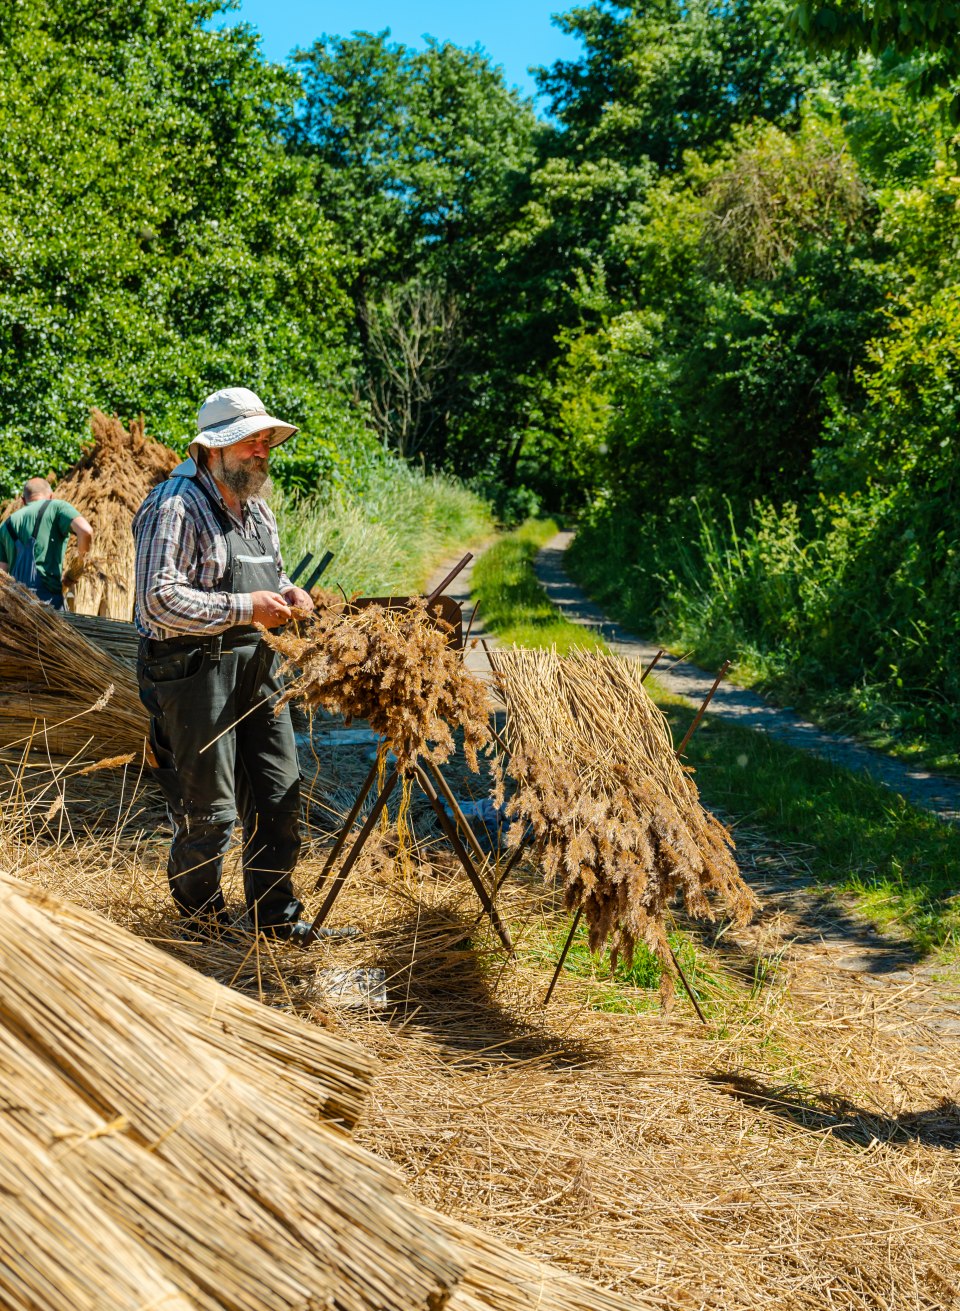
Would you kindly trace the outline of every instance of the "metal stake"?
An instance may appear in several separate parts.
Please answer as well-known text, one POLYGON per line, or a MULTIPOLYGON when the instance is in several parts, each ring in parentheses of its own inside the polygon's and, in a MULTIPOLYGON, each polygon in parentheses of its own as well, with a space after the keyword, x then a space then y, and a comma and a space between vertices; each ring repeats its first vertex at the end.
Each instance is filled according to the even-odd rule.
POLYGON ((333 881, 328 894, 310 928, 303 945, 307 946, 315 939, 317 930, 323 925, 352 868, 359 856, 365 843, 380 817, 400 776, 398 769, 394 769, 387 779, 381 791, 344 862, 333 881))
POLYGON ((582 904, 578 909, 562 952, 557 964, 550 984, 544 999, 543 1006, 546 1007, 549 1002, 571 946, 583 913, 582 904))
POLYGON ((333 552, 327 550, 311 574, 305 586, 305 590, 310 591, 325 571, 334 557, 333 552))
POLYGON ((313 559, 313 552, 308 552, 302 559, 290 575, 291 582, 296 583, 303 572, 309 565, 313 559))
POLYGON ((336 861, 345 844, 364 802, 376 779, 379 767, 379 759, 376 759, 352 807, 339 832, 313 890, 319 890, 336 861))
POLYGON ((413 767, 413 771, 428 801, 434 810, 441 828, 472 884, 502 943, 510 955, 514 955, 514 946, 508 929, 501 917, 485 885, 477 873, 468 853, 461 842, 456 827, 445 811, 427 773, 417 762, 413 767))
POLYGON ((473 553, 468 552, 453 568, 444 578, 426 599, 426 603, 428 608, 436 601, 439 596, 443 594, 444 590, 457 575, 463 570, 473 557, 473 553))
POLYGON ((723 663, 709 692, 703 702, 679 747, 675 753, 678 758, 682 755, 699 723, 731 662, 729 659, 723 663))
POLYGON ((703 1024, 707 1024, 706 1018, 694 994, 690 985, 685 976, 672 946, 668 943, 668 948, 675 967, 685 990, 695 1009, 698 1016, 703 1024))
POLYGON ((665 653, 664 649, 659 649, 650 662, 645 668, 640 681, 643 683, 665 653))

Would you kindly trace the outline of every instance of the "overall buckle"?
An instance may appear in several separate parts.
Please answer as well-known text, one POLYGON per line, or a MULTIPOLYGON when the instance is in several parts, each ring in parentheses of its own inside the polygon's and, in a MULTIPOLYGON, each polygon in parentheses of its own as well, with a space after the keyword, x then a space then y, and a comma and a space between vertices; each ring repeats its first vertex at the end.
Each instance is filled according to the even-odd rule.
POLYGON ((215 665, 220 663, 222 652, 222 635, 218 634, 211 639, 210 644, 209 655, 210 663, 215 665))

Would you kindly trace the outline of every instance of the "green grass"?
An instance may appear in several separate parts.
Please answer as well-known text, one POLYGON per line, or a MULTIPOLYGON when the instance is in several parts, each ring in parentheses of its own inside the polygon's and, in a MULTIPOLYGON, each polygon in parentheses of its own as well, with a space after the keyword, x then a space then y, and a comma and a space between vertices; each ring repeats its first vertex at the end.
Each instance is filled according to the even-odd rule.
POLYGON ((402 594, 421 590, 431 572, 450 555, 490 537, 495 529, 488 505, 456 480, 440 475, 428 475, 398 464, 376 473, 363 493, 340 492, 328 497, 295 495, 275 489, 272 504, 278 521, 285 564, 290 571, 309 550, 318 558, 329 548, 335 556, 321 582, 327 587, 341 586, 348 595, 359 592, 369 595, 402 594))
MULTIPOLYGON (((858 908, 877 926, 901 933, 921 955, 937 949, 945 959, 960 956, 960 830, 915 807, 880 784, 749 729, 727 724, 708 715, 693 737, 687 755, 705 803, 733 822, 763 831, 776 841, 810 844, 802 859, 824 888, 853 897, 858 908)), ((550 521, 535 521, 504 538, 481 559, 474 572, 476 594, 482 599, 486 625, 503 641, 537 646, 555 642, 561 651, 585 641, 584 630, 565 621, 536 582, 531 565, 537 550, 556 530, 550 521)), ((678 742, 694 714, 691 707, 665 693, 651 677, 649 688, 668 716, 678 742)))
MULTIPOLYGON (((706 717, 693 737, 686 757, 696 770, 695 780, 707 805, 782 842, 811 844, 804 858, 815 878, 826 888, 853 896, 859 909, 877 926, 903 934, 920 955, 939 948, 945 956, 955 956, 960 946, 960 830, 917 808, 881 784, 751 730, 706 717)), ((693 712, 689 707, 658 692, 657 698, 670 718, 676 736, 684 732, 693 712)))
MULTIPOLYGON (((656 632, 659 642, 709 668, 717 668, 729 656, 734 662, 727 678, 741 686, 757 689, 781 705, 791 705, 826 730, 855 736, 868 746, 915 765, 946 774, 960 773, 960 743, 945 699, 937 710, 917 699, 916 690, 899 688, 895 680, 846 679, 840 657, 828 680, 823 669, 805 664, 802 656, 778 639, 763 648, 747 635, 743 610, 776 585, 763 563, 724 537, 725 527, 701 523, 702 560, 690 544, 666 532, 654 545, 642 566, 635 559, 641 524, 628 518, 612 518, 599 526, 580 529, 566 557, 570 574, 612 619, 640 633, 656 632)), ((786 612, 792 604, 788 591, 780 603, 786 612)))
MULTIPOLYGON (((574 935, 564 966, 565 972, 588 982, 587 1003, 592 1009, 612 1013, 639 1013, 659 1009, 658 991, 663 969, 656 957, 642 944, 638 945, 631 964, 621 960, 611 969, 608 952, 591 953, 586 927, 581 923, 574 935)), ((687 979, 702 1005, 706 1005, 709 998, 703 994, 717 992, 718 980, 705 957, 687 936, 677 931, 667 935, 687 979)), ((526 940, 521 954, 536 965, 552 970, 559 959, 569 934, 569 923, 565 922, 526 940)), ((675 988, 678 999, 686 996, 681 983, 677 979, 675 988)))
POLYGON ((533 561, 538 551, 558 530, 553 520, 529 520, 518 529, 504 536, 479 559, 473 571, 472 582, 473 595, 479 602, 485 625, 504 643, 532 647, 555 646, 563 654, 574 646, 606 649, 603 641, 588 630, 564 619, 537 582, 533 570, 533 561))

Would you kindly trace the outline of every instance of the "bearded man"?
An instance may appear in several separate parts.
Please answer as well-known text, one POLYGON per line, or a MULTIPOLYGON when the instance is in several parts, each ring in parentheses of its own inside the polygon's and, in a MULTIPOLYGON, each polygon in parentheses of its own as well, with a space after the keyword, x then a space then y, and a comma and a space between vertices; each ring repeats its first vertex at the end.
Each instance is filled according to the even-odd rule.
POLYGON ((138 674, 141 698, 151 717, 150 739, 157 761, 156 778, 164 794, 174 829, 167 871, 173 898, 190 932, 208 933, 228 925, 221 883, 222 862, 239 812, 243 827, 243 881, 251 928, 272 936, 301 942, 310 927, 299 919, 302 907, 293 890, 292 877, 300 849, 300 774, 289 708, 276 715, 278 658, 254 625, 277 628, 291 618, 291 607, 314 608, 309 594, 292 584, 284 571, 275 519, 261 493, 267 480, 270 450, 293 435, 298 428, 268 415, 258 396, 246 388, 227 388, 210 395, 200 408, 190 458, 149 494, 133 521, 136 550, 136 622, 140 635, 138 674))

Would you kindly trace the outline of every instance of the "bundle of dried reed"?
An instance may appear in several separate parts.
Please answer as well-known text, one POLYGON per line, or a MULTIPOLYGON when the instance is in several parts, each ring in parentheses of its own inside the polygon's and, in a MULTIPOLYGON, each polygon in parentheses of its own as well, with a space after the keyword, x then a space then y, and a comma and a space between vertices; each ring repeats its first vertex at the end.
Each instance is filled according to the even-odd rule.
POLYGON ((347 725, 355 718, 365 719, 395 753, 401 770, 412 766, 420 755, 438 764, 448 760, 454 749, 453 729, 463 728, 465 756, 472 770, 477 771, 477 751, 490 741, 488 696, 484 685, 467 670, 458 652, 449 644, 450 627, 427 611, 425 598, 412 598, 405 610, 373 604, 355 608, 336 592, 315 593, 316 611, 307 621, 303 636, 265 634, 266 640, 285 657, 284 671, 293 674, 280 705, 296 698, 312 709, 319 707, 343 715, 347 725))
MULTIPOLYGON (((279 1310, 335 1305, 345 1311, 370 1311, 390 1304, 414 1309, 443 1306, 463 1268, 450 1245, 399 1198, 396 1177, 382 1162, 309 1118, 296 1095, 247 1078, 247 1069, 220 1049, 213 1035, 202 1041, 186 1031, 178 1008, 164 1004, 73 941, 11 880, 0 876, 0 965, 6 982, 0 1002, 0 1058, 12 1122, 46 1149, 67 1140, 57 1164, 67 1177, 89 1189, 95 1205, 164 1264, 171 1281, 198 1307, 279 1310)), ((0 1232, 13 1263, 0 1273, 0 1292, 21 1287, 36 1253, 16 1251, 6 1212, 0 1207, 0 1232)))
POLYGON ((318 1027, 306 1025, 281 1011, 267 1009, 248 997, 205 976, 96 913, 33 888, 22 888, 23 894, 93 960, 128 981, 146 989, 155 1000, 178 1011, 184 1034, 215 1044, 220 1052, 244 1067, 249 1078, 295 1093, 305 1108, 329 1122, 351 1129, 358 1119, 374 1072, 375 1061, 354 1045, 318 1027))
POLYGON ((94 532, 94 544, 80 567, 75 555, 68 551, 67 574, 74 580, 74 609, 79 613, 128 621, 132 619, 135 589, 132 520, 143 499, 157 483, 167 478, 180 459, 173 451, 145 435, 143 415, 126 427, 118 420, 93 407, 90 418, 93 443, 76 465, 56 484, 55 496, 70 502, 90 522, 94 532))
POLYGON ((74 629, 80 633, 86 640, 106 651, 113 659, 131 669, 135 669, 136 665, 139 638, 135 626, 131 623, 103 618, 98 616, 64 611, 64 616, 74 629))
POLYGON ((40 603, 6 574, 0 574, 0 746, 27 746, 31 741, 56 755, 86 754, 100 756, 143 751, 148 718, 141 704, 132 674, 99 648, 90 644, 57 613, 40 603))
POLYGON ((637 943, 643 941, 665 966, 663 996, 671 995, 673 964, 666 934, 666 919, 671 903, 679 897, 692 916, 715 919, 714 895, 739 924, 749 920, 758 903, 738 873, 729 832, 701 806, 695 784, 675 756, 668 723, 645 691, 636 662, 592 650, 559 657, 554 650, 511 649, 490 653, 497 680, 507 706, 507 731, 512 755, 508 767, 518 786, 509 804, 515 822, 511 838, 516 841, 529 823, 542 847, 545 875, 562 882, 567 907, 583 910, 594 951, 609 940, 613 959, 621 952, 630 960, 637 943))

